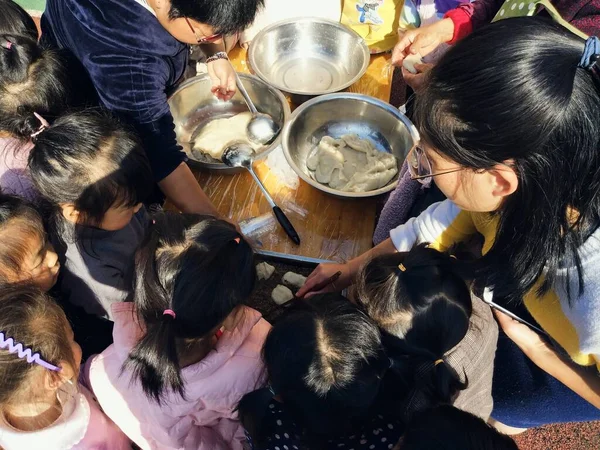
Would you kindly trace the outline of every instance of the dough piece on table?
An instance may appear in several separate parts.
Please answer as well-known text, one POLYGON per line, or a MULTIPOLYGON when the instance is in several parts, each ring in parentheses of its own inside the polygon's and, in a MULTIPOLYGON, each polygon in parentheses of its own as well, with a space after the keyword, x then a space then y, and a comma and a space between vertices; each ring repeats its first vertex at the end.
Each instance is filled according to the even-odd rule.
POLYGON ((268 280, 273 274, 275 270, 275 267, 265 262, 262 262, 258 264, 257 263, 256 268, 257 276, 259 280, 268 280))
POLYGON ((231 117, 216 119, 211 121, 203 127, 196 137, 193 146, 193 150, 207 154, 215 159, 220 160, 225 149, 230 143, 237 141, 243 141, 248 143, 256 150, 259 146, 249 142, 246 129, 253 115, 249 112, 244 112, 231 117))
POLYGON ((293 272, 289 272, 285 273, 282 279, 283 283, 284 283, 289 286, 295 287, 295 288, 299 289, 304 285, 306 281, 306 277, 303 276, 297 273, 293 272))
POLYGON ((292 291, 288 287, 281 285, 277 285, 273 290, 271 296, 272 300, 278 305, 282 305, 288 302, 294 298, 292 291))
POLYGON ((415 66, 415 64, 421 64, 424 62, 419 54, 410 54, 404 58, 403 63, 403 67, 411 73, 413 74, 417 74, 418 72, 415 66))

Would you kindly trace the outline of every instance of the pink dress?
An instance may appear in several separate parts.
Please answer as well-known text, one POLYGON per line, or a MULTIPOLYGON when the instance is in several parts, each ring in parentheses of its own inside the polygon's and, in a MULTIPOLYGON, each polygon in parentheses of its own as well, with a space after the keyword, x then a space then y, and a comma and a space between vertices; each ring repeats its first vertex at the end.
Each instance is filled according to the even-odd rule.
POLYGON ((131 450, 131 442, 118 428, 112 421, 105 416, 91 392, 80 384, 77 392, 65 405, 61 416, 52 425, 41 430, 27 432, 15 429, 0 414, 0 447, 6 450, 34 450, 41 449, 64 450, 131 450))
POLYGON ((3 193, 15 195, 34 201, 38 199, 39 195, 33 184, 29 174, 29 170, 27 166, 29 154, 34 145, 31 141, 23 141, 15 138, 7 137, 0 137, 0 188, 3 193))
POLYGON ((135 318, 133 303, 116 303, 111 306, 114 320, 113 344, 100 354, 89 359, 86 368, 91 387, 107 415, 142 449, 222 450, 231 449, 241 449, 245 438, 244 430, 237 419, 235 409, 242 396, 263 385, 265 378, 265 370, 261 358, 261 351, 270 326, 257 311, 246 307, 234 329, 224 331, 213 350, 202 360, 183 369, 182 373, 185 389, 185 398, 169 391, 161 405, 146 397, 139 382, 132 382, 130 372, 122 370, 123 363, 144 332, 135 318))

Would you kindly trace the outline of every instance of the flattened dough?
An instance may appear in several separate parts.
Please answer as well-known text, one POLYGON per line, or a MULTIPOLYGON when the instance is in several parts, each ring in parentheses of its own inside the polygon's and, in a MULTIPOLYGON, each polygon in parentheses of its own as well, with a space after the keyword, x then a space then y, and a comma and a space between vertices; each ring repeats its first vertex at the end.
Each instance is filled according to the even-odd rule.
POLYGON ((323 136, 317 147, 309 156, 306 163, 309 170, 313 171, 314 177, 319 183, 326 184, 335 189, 348 192, 365 192, 381 188, 389 183, 398 172, 398 165, 395 157, 388 153, 378 151, 369 140, 361 139, 356 135, 345 135, 340 139, 335 139, 329 136, 323 136))
POLYGON ((306 281, 306 277, 303 276, 294 272, 288 272, 286 273, 285 273, 282 279, 283 283, 289 286, 295 287, 295 288, 299 289, 304 285, 306 281))
POLYGON ((294 296, 292 292, 288 287, 281 285, 277 285, 273 290, 271 296, 273 301, 278 305, 282 305, 293 299, 294 296))
POLYGON ((273 274, 275 270, 275 267, 265 262, 262 262, 258 264, 257 263, 256 268, 257 276, 259 280, 268 280, 273 274))
POLYGON ((211 121, 205 126, 201 130, 196 137, 193 146, 193 150, 207 154, 215 159, 220 160, 225 149, 229 144, 238 141, 242 141, 251 145, 256 150, 261 146, 249 142, 246 130, 249 122, 253 115, 249 112, 244 112, 231 117, 216 119, 211 121))

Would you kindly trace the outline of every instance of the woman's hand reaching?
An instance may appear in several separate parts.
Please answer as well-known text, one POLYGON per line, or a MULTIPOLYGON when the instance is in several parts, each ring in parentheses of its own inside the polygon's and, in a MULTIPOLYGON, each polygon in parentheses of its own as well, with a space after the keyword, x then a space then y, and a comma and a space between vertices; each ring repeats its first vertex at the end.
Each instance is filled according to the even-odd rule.
POLYGON ((401 34, 399 42, 394 48, 392 54, 392 64, 398 67, 402 65, 404 58, 410 54, 418 54, 423 57, 430 53, 441 44, 452 40, 454 33, 454 22, 450 19, 444 19, 429 25, 407 31, 401 34))
POLYGON ((304 297, 308 298, 321 293, 341 291, 349 286, 352 282, 353 275, 349 264, 320 264, 308 277, 303 287, 297 292, 296 296, 300 298, 304 297), (318 289, 319 285, 333 277, 338 271, 342 274, 336 279, 322 288, 318 289))

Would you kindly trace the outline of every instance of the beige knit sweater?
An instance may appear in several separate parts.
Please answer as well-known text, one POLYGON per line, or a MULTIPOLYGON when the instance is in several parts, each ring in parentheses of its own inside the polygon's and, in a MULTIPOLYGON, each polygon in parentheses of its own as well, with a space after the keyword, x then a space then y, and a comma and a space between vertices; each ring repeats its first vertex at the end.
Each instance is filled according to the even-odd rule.
MULTIPOLYGON (((445 353, 443 358, 444 362, 456 373, 460 381, 467 384, 466 388, 458 393, 452 402, 453 406, 473 414, 485 420, 489 418, 493 408, 492 387, 494 360, 498 337, 498 327, 489 306, 480 299, 472 295, 472 312, 468 331, 464 337, 456 346, 445 353)), ((428 407, 429 403, 426 393, 416 388, 407 396, 403 408, 406 419, 416 412, 428 407)), ((419 377, 419 370, 430 370, 426 368, 416 370, 419 377)))
POLYGON ((462 382, 468 382, 467 388, 459 392, 453 403, 455 407, 473 414, 485 420, 489 418, 493 408, 492 389, 492 382, 494 367, 494 361, 498 337, 498 327, 489 306, 473 294, 472 299, 472 312, 469 329, 464 338, 452 349, 444 354, 444 360, 457 374, 462 382))

